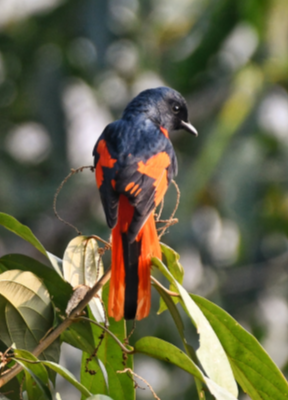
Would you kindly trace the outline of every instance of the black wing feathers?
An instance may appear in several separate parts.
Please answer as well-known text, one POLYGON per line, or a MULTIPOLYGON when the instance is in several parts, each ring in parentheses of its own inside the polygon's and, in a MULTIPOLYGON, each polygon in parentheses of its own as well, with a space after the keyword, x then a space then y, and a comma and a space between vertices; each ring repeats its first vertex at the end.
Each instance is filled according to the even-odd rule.
POLYGON ((127 238, 130 243, 134 241, 139 231, 145 222, 150 213, 155 207, 155 196, 156 188, 154 184, 156 180, 149 176, 139 172, 139 162, 145 162, 151 157, 161 152, 166 152, 170 158, 171 162, 167 169, 167 187, 171 180, 177 173, 177 163, 175 154, 171 143, 155 125, 149 125, 149 130, 143 136, 143 127, 135 129, 127 121, 119 120, 107 126, 98 141, 93 151, 95 167, 99 161, 99 156, 97 152, 97 145, 99 141, 104 139, 108 150, 112 158, 117 160, 113 168, 102 167, 103 171, 103 182, 100 188, 101 199, 106 216, 107 224, 112 229, 117 223, 118 204, 120 194, 124 194, 128 198, 130 203, 135 209, 133 218, 128 231, 127 238))

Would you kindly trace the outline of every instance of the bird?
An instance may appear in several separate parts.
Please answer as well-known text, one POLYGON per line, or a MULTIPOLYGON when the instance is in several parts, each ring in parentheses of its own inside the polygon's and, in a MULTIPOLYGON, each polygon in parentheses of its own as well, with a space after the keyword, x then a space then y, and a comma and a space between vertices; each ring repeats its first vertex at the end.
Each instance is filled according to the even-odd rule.
POLYGON ((108 315, 118 321, 124 317, 125 320, 141 320, 149 315, 151 304, 151 283, 150 279, 151 257, 157 257, 161 260, 161 250, 156 228, 154 216, 154 210, 161 202, 171 181, 177 174, 177 159, 169 136, 170 132, 182 129, 196 136, 198 135, 197 131, 188 119, 187 103, 180 93, 168 87, 159 87, 141 91, 126 107, 121 118, 107 125, 97 141, 93 151, 96 182, 98 187, 108 226, 112 231, 111 275, 108 304, 108 315))

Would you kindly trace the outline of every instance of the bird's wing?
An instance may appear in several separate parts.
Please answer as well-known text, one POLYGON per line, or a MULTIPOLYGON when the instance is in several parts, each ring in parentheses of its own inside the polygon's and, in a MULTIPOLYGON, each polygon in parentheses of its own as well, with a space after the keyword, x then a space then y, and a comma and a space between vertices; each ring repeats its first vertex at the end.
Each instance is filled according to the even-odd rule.
POLYGON ((119 196, 115 190, 115 176, 117 172, 117 159, 112 157, 108 149, 106 141, 102 134, 101 136, 93 149, 95 172, 96 180, 98 188, 100 192, 101 199, 106 217, 107 222, 108 226, 112 229, 116 225, 117 219, 118 204, 119 200, 119 196))
POLYGON ((175 156, 171 146, 171 151, 162 151, 148 158, 147 161, 140 160, 130 163, 117 174, 115 187, 117 192, 123 194, 128 197, 130 204, 134 206, 134 215, 128 231, 129 241, 132 242, 136 237, 138 233, 153 209, 160 203, 165 194, 174 173, 173 168, 175 168, 175 156))
POLYGON ((108 226, 112 228, 116 225, 119 199, 120 194, 124 194, 134 208, 134 213, 128 232, 129 240, 133 241, 151 212, 161 201, 169 185, 172 178, 177 172, 177 163, 175 154, 171 143, 159 129, 154 125, 152 130, 150 125, 148 130, 142 131, 136 140, 135 135, 135 128, 131 129, 121 119, 107 126, 97 142, 93 152, 95 159, 96 179, 105 213, 108 226))

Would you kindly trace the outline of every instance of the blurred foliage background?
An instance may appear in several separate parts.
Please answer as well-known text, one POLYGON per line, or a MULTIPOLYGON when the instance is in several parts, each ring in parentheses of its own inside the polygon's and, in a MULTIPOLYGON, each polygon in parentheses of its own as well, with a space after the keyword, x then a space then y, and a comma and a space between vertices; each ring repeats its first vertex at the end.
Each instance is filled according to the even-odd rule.
MULTIPOLYGON (((177 0, 69 0, 0 0, 0 197, 1 211, 11 214, 29 226, 48 250, 61 258, 68 242, 76 233, 55 218, 52 206, 55 191, 70 169, 92 164, 92 148, 106 124, 119 117, 128 101, 143 89, 165 85, 180 91, 188 101, 191 121, 200 134, 197 140, 183 132, 171 135, 179 160, 179 174, 177 180, 182 196, 176 216, 180 220, 162 240, 180 253, 185 272, 185 288, 211 299, 229 312, 245 327, 257 337, 283 371, 287 373, 288 347, 288 307, 287 303, 288 259, 288 176, 288 4, 286 0, 177 0)), ((92 172, 85 170, 69 180, 59 196, 58 209, 61 216, 78 227, 85 234, 97 234, 107 239, 109 235, 92 172)), ((190 399, 194 386, 186 373, 144 357, 135 359, 136 372, 147 379, 162 399, 190 399)), ((156 317, 158 296, 154 292, 155 302, 149 319, 137 324, 136 336, 155 335, 181 346, 176 331, 168 329, 171 319, 167 313, 156 317)), ((1 229, 0 253, 18 252, 39 257, 23 242, 1 229)), ((169 217, 177 196, 172 186, 165 199, 165 215, 169 217)), ((139 390, 137 399, 151 398, 151 392, 139 390)), ((192 344, 197 347, 197 335, 191 330, 192 344)), ((71 369, 77 364, 66 359, 66 365, 71 369)))

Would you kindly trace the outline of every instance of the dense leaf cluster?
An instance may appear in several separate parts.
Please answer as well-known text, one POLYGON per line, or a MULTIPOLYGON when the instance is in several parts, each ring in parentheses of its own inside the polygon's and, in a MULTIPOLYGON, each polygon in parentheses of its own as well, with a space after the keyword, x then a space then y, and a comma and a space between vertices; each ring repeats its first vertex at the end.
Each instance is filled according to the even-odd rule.
MULTIPOLYGON (((128 373, 133 374, 133 359, 139 353, 170 363, 189 373, 195 380, 199 399, 205 399, 205 391, 209 392, 218 400, 232 400, 238 398, 237 381, 244 391, 250 395, 251 399, 282 399, 288 395, 288 384, 281 373, 254 337, 242 328, 232 317, 219 307, 201 297, 189 294, 178 281, 183 279, 183 269, 179 262, 179 255, 163 244, 162 249, 167 265, 166 267, 159 259, 153 259, 153 271, 156 267, 170 283, 170 291, 153 279, 154 285, 161 297, 161 313, 167 308, 178 331, 184 347, 184 351, 172 344, 156 337, 143 337, 127 348, 126 327, 124 320, 117 322, 111 319, 100 324, 94 319, 101 313, 94 313, 91 302, 86 311, 89 317, 81 317, 81 313, 65 315, 64 309, 71 296, 71 287, 64 277, 77 287, 83 283, 83 276, 91 276, 99 253, 94 253, 94 257, 87 256, 87 238, 78 237, 70 243, 65 253, 63 265, 59 259, 56 270, 51 262, 49 267, 27 256, 10 254, 0 258, 0 307, 1 313, 0 342, 3 349, 2 358, 2 374, 0 378, 0 385, 5 389, 6 384, 16 375, 16 380, 10 399, 14 399, 24 390, 29 400, 52 399, 53 390, 49 382, 49 378, 55 385, 55 373, 59 374, 81 392, 82 399, 107 398, 118 400, 135 399, 135 389, 133 381, 128 373), (83 350, 80 382, 65 368, 59 364, 60 342, 65 342, 83 350), (199 333, 199 348, 195 351, 189 343, 189 338, 185 332, 182 318, 176 305, 178 301, 199 333), (59 331, 59 335, 51 342, 48 338, 62 326, 62 319, 71 321, 68 327, 59 331), (19 365, 24 372, 12 373, 19 365)), ((43 253, 45 249, 29 229, 7 214, 0 213, 0 224, 32 244, 43 253)), ((107 287, 104 287, 103 304, 107 305, 107 287)), ((47 262, 54 256, 47 254, 47 262)))

